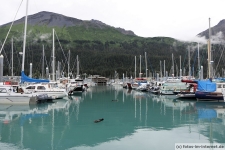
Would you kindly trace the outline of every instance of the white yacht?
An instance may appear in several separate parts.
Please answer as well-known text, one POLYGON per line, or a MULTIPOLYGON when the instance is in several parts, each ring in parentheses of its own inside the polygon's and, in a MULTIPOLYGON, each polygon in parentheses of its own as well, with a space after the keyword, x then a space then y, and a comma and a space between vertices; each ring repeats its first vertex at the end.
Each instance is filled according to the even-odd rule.
POLYGON ((22 91, 18 90, 18 87, 13 86, 9 85, 0 85, 0 104, 36 104, 36 103, 45 101, 49 98, 48 97, 46 94, 42 93, 35 93, 29 92, 31 93, 25 93, 22 91))
POLYGON ((58 87, 57 88, 57 83, 38 83, 36 84, 32 84, 25 87, 23 87, 24 92, 27 93, 32 93, 30 92, 38 93, 42 93, 40 94, 44 93, 48 95, 49 99, 60 99, 67 96, 68 95, 66 91, 66 89, 62 89, 58 87))

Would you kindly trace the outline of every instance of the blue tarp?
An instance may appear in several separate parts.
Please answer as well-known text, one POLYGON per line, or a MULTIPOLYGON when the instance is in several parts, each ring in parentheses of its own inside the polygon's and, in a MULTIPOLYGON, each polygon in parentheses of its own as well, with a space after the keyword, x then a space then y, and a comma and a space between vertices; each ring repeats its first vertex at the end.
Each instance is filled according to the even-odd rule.
POLYGON ((22 84, 24 82, 33 82, 37 83, 44 82, 49 82, 49 80, 43 79, 34 79, 29 77, 24 74, 24 71, 22 71, 21 74, 21 80, 22 84))
POLYGON ((197 90, 200 91, 208 92, 212 92, 216 91, 216 83, 214 82, 209 81, 211 80, 207 80, 203 81, 199 80, 196 82, 198 82, 198 86, 197 90))

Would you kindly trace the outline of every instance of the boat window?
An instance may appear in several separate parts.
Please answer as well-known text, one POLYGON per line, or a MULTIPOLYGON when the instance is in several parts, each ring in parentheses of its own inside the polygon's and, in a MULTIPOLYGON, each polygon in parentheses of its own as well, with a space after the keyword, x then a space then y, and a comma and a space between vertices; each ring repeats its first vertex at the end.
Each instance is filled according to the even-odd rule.
POLYGON ((38 86, 37 89, 40 90, 45 90, 45 87, 43 86, 38 86))
POLYGON ((35 86, 30 86, 25 89, 35 89, 35 86))
POLYGON ((0 93, 6 93, 7 92, 5 88, 0 88, 0 93))
POLYGON ((225 88, 225 84, 223 84, 223 88, 225 88))
POLYGON ((218 83, 217 88, 222 88, 222 86, 223 85, 219 84, 218 83))

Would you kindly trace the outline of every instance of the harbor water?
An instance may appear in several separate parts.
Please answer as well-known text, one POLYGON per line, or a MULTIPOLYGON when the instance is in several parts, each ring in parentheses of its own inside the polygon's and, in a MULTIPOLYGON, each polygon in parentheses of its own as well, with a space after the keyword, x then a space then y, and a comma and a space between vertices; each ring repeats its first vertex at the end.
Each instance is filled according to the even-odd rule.
POLYGON ((13 150, 82 150, 123 150, 127 149, 132 150, 167 150, 175 150, 175 143, 200 143, 221 144, 225 143, 225 107, 224 103, 212 102, 199 102, 187 100, 182 101, 170 96, 159 96, 148 93, 125 89, 119 86, 95 86, 90 88, 86 91, 64 99, 55 100, 53 103, 46 103, 35 105, 0 105, 0 149, 13 150), (94 121, 102 118, 105 120, 96 123, 94 121))

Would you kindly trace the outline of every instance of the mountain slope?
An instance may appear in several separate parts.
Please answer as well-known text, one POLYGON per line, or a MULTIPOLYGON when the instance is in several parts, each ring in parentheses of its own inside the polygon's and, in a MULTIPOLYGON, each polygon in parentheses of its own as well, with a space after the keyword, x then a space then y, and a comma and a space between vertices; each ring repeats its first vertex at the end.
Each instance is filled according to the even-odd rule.
MULTIPOLYGON (((212 27, 211 28, 211 35, 214 36, 219 33, 221 32, 224 37, 225 34, 225 19, 221 20, 216 26, 212 27)), ((209 29, 206 30, 198 34, 198 36, 202 37, 205 36, 208 40, 209 34, 209 29)))
MULTIPOLYGON (((37 36, 43 34, 48 34, 52 32, 52 28, 55 28, 58 34, 62 36, 63 40, 72 41, 77 39, 76 37, 80 36, 79 37, 78 39, 87 40, 94 40, 98 39, 103 40, 118 40, 121 38, 127 39, 132 37, 126 37, 128 36, 137 37, 132 31, 128 31, 124 29, 120 28, 116 28, 105 24, 100 21, 96 20, 85 21, 74 18, 68 17, 63 15, 50 12, 43 11, 29 16, 28 17, 28 36, 29 38, 29 34, 33 34, 33 38, 42 38, 37 36), (110 33, 111 35, 109 36, 106 34, 110 33), (92 34, 88 33, 92 32, 92 34)), ((15 21, 11 32, 13 35, 18 37, 22 36, 25 16, 24 17, 20 19, 15 21)), ((1 26, 0 27, 0 34, 1 32, 0 38, 3 39, 6 34, 11 23, 8 23, 1 26)))

